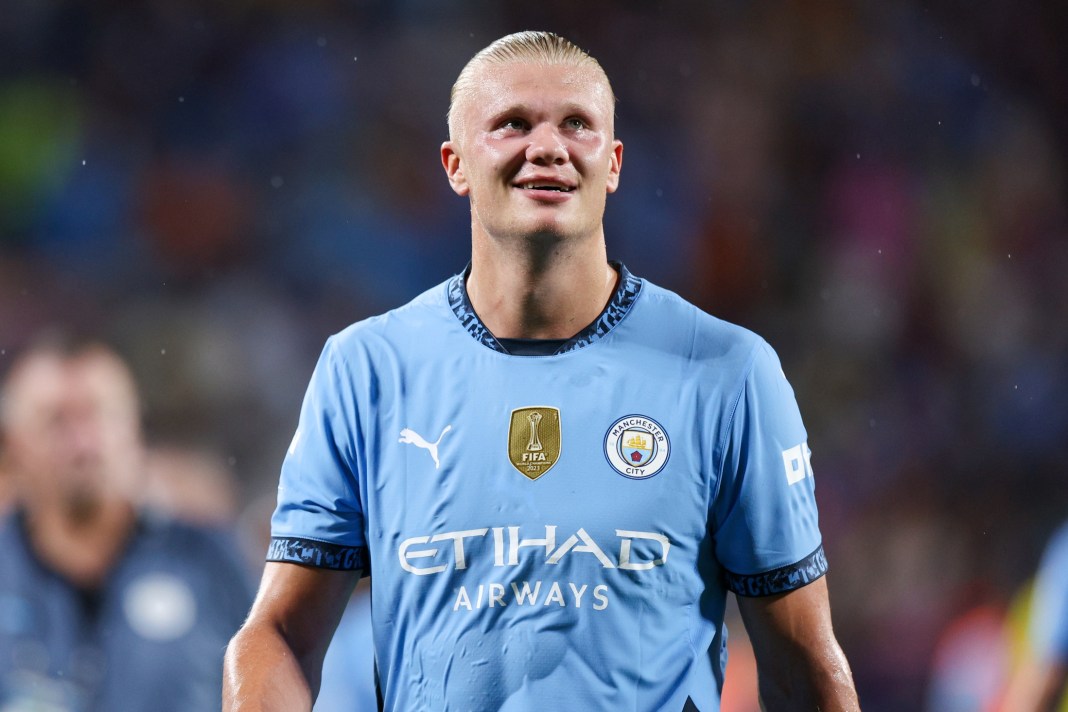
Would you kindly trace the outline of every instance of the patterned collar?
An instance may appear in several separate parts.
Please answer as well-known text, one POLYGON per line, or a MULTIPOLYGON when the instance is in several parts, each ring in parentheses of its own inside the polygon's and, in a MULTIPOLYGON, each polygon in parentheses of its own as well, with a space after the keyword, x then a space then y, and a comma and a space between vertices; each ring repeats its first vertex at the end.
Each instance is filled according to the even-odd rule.
MULTIPOLYGON (((609 262, 620 274, 617 290, 598 318, 562 345, 553 355, 558 355, 587 346, 603 337, 626 316, 639 294, 643 284, 641 279, 632 275, 621 262, 609 262)), ((472 307, 466 289, 466 280, 470 270, 469 264, 465 271, 451 278, 447 284, 447 291, 450 307, 462 325, 472 337, 488 348, 503 353, 509 353, 485 326, 472 307)))

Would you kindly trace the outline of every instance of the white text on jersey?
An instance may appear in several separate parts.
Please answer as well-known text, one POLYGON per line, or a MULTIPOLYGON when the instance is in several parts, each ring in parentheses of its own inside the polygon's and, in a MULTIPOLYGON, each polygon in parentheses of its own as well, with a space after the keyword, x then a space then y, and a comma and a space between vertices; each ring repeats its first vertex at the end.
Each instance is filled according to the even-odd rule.
POLYGON ((519 566, 519 551, 525 548, 544 550, 545 564, 552 565, 560 563, 565 556, 583 553, 594 556, 603 568, 637 571, 652 569, 665 564, 671 544, 665 534, 615 529, 618 545, 618 554, 614 560, 606 554, 604 548, 597 544, 583 528, 566 538, 557 547, 557 525, 545 525, 545 538, 522 538, 519 526, 483 528, 412 537, 404 540, 398 548, 398 557, 403 570, 416 575, 429 575, 444 572, 452 566, 455 570, 465 570, 469 564, 464 540, 485 538, 491 532, 494 567, 519 566), (659 556, 638 560, 634 553, 634 540, 651 541, 659 550, 659 556), (453 541, 451 558, 447 553, 449 547, 423 546, 446 541, 453 541), (435 560, 434 565, 420 566, 412 562, 425 559, 435 560), (445 560, 437 563, 439 555, 445 560))
POLYGON ((458 588, 452 611, 464 610, 471 611, 483 608, 506 607, 511 603, 520 606, 550 606, 582 608, 584 603, 596 611, 604 610, 609 604, 607 585, 601 584, 591 587, 585 583, 578 585, 573 582, 567 582, 565 586, 555 581, 543 587, 543 581, 535 581, 533 587, 529 581, 513 582, 507 583, 494 582, 469 587, 462 585, 458 588), (593 600, 588 597, 584 598, 589 590, 593 600))
POLYGON ((811 462, 811 451, 806 441, 782 452, 785 472, 788 484, 793 485, 802 481, 807 477, 814 477, 811 462))

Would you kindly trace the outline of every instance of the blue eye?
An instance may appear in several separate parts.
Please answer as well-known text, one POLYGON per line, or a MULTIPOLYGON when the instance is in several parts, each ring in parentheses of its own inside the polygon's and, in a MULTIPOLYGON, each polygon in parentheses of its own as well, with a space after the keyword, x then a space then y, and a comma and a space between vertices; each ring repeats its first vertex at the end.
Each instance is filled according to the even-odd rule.
POLYGON ((570 117, 565 122, 565 126, 570 129, 575 130, 586 128, 587 126, 586 122, 581 119, 577 117, 570 117))
POLYGON ((508 119, 500 124, 500 128, 514 130, 522 130, 526 128, 526 123, 520 119, 508 119))

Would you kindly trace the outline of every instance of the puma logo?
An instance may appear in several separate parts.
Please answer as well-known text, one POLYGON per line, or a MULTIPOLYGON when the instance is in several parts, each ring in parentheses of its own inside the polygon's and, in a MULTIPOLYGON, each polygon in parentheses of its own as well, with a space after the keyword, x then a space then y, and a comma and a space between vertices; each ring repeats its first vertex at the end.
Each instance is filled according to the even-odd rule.
POLYGON ((442 439, 451 429, 451 425, 447 425, 441 433, 438 439, 433 443, 429 443, 420 435, 414 431, 408 428, 403 429, 400 433, 399 443, 412 444, 420 448, 428 450, 435 464, 435 469, 438 469, 440 465, 438 454, 438 447, 442 439))

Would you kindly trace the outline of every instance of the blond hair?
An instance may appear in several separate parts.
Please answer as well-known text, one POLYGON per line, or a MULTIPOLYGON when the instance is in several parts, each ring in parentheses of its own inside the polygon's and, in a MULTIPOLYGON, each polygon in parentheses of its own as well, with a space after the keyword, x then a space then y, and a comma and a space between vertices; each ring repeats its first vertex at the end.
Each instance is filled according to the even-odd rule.
POLYGON ((615 103, 615 97, 606 73, 597 60, 569 40, 554 33, 546 31, 523 31, 502 37, 475 54, 461 71, 451 90, 447 120, 451 139, 457 136, 459 118, 456 111, 458 99, 470 85, 477 69, 484 64, 502 64, 510 62, 536 62, 548 65, 583 66, 594 69, 602 76, 615 103))

